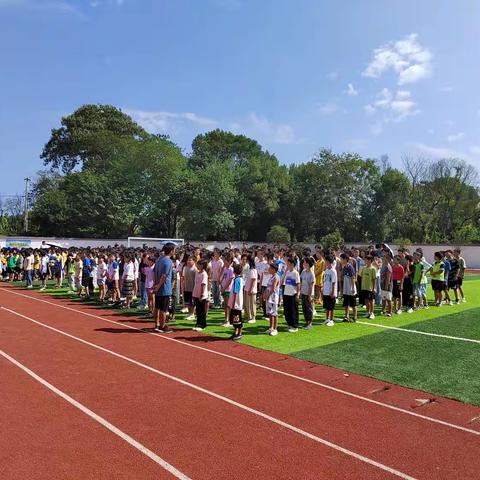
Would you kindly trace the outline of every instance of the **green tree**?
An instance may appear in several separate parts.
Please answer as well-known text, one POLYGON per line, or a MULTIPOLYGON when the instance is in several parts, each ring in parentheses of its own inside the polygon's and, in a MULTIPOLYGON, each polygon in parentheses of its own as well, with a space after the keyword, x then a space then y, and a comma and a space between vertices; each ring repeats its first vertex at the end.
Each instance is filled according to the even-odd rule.
POLYGON ((138 125, 127 115, 117 108, 109 105, 83 105, 72 114, 62 118, 60 128, 52 129, 50 139, 45 146, 41 155, 45 166, 50 166, 55 169, 59 169, 66 173, 73 171, 78 165, 81 169, 90 168, 97 170, 104 170, 108 168, 108 163, 116 154, 116 138, 123 138, 138 139, 147 135, 144 129, 138 125))
POLYGON ((273 225, 268 232, 266 238, 267 243, 282 244, 286 244, 290 243, 291 239, 290 233, 287 228, 281 225, 273 225))

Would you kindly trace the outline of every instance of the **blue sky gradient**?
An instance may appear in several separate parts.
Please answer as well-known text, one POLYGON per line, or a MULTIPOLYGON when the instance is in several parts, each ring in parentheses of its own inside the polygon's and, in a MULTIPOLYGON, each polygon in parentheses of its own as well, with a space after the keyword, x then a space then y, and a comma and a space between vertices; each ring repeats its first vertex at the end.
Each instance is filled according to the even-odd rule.
POLYGON ((216 127, 250 135, 286 164, 304 162, 323 146, 338 151, 355 151, 373 158, 387 153, 394 165, 400 166, 403 154, 433 158, 455 155, 480 168, 480 2, 469 0, 450 2, 434 0, 367 0, 361 1, 277 0, 0 0, 0 93, 0 164, 3 173, 0 194, 22 192, 24 176, 33 176, 42 166, 39 156, 52 128, 60 126, 60 119, 85 103, 108 103, 123 108, 150 131, 166 133, 188 153, 193 136, 216 127))

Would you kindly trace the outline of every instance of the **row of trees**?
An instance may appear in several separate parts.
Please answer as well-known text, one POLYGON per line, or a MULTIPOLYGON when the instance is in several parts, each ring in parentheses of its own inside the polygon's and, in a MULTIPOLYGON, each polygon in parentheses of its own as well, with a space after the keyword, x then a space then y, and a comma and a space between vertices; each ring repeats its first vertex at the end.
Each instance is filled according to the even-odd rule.
POLYGON ((271 240, 314 242, 323 237, 350 240, 382 239, 437 243, 441 242, 480 243, 480 209, 477 173, 472 166, 456 159, 444 159, 432 162, 407 157, 403 171, 390 167, 388 160, 365 159, 354 153, 335 154, 329 150, 320 150, 310 161, 287 167, 251 138, 219 130, 197 136, 193 141, 191 154, 186 155, 166 136, 149 134, 128 116, 113 106, 85 105, 62 120, 62 127, 54 130, 41 155, 47 170, 40 172, 32 191, 31 233, 43 235, 99 237, 111 238, 137 235, 193 238, 198 240, 232 239, 256 241, 271 240))

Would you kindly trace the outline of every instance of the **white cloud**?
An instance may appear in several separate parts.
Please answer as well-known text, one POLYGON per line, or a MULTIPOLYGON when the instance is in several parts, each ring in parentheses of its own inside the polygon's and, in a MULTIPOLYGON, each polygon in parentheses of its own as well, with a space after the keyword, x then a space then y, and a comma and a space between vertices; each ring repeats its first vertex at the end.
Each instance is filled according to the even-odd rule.
POLYGON ((392 70, 398 75, 398 85, 416 82, 431 75, 432 69, 431 61, 432 56, 429 50, 418 43, 417 34, 410 34, 402 40, 389 43, 373 50, 373 59, 362 73, 362 76, 367 77, 377 78, 387 71, 392 70))
POLYGON ((250 113, 245 122, 238 122, 235 124, 237 132, 242 132, 254 136, 259 136, 265 141, 270 143, 285 144, 298 143, 293 127, 288 124, 277 124, 273 123, 264 116, 254 113, 250 113))
POLYGON ((324 105, 318 105, 318 112, 323 115, 331 115, 339 111, 339 107, 336 104, 332 103, 328 103, 324 105))
POLYGON ((355 89, 352 83, 349 83, 345 92, 346 94, 350 96, 354 96, 358 95, 358 90, 355 89))
POLYGON ((459 158, 468 159, 468 155, 463 152, 458 151, 450 148, 444 147, 438 147, 434 146, 426 145, 422 143, 415 143, 411 145, 415 148, 414 149, 421 153, 429 156, 435 158, 459 158))
POLYGON ((179 113, 160 111, 147 111, 131 109, 124 109, 125 113, 131 116, 135 121, 141 125, 148 131, 155 133, 173 133, 179 130, 181 126, 189 123, 197 125, 207 129, 215 128, 218 124, 216 121, 209 118, 203 117, 191 112, 179 113))
POLYGON ((388 89, 384 87, 377 95, 373 103, 365 105, 364 109, 368 115, 374 115, 378 110, 386 114, 385 121, 401 121, 409 117, 421 113, 416 104, 412 99, 409 91, 402 90, 398 90, 395 95, 388 89))
POLYGON ((475 146, 471 146, 469 150, 473 155, 477 155, 480 156, 480 145, 473 145, 475 146))
POLYGON ((459 132, 459 133, 447 136, 447 141, 450 143, 460 140, 465 137, 465 133, 463 132, 459 132))

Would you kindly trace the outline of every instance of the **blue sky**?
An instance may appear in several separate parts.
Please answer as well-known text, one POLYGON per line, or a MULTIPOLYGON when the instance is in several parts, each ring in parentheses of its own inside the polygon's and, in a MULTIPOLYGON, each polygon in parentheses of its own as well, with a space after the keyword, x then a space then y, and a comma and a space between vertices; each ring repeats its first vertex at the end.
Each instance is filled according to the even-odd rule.
POLYGON ((109 103, 122 108, 151 131, 166 133, 188 153, 193 136, 216 127, 250 135, 286 164, 304 162, 323 146, 338 151, 355 151, 374 158, 387 153, 394 165, 400 166, 404 154, 432 158, 448 156, 462 157, 480 169, 480 2, 473 0, 440 1, 436 0, 348 0, 340 1, 304 0, 0 0, 0 143, 0 165, 2 169, 1 195, 22 192, 24 176, 33 176, 42 166, 39 156, 52 128, 60 126, 60 118, 85 103, 109 103))

